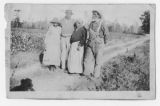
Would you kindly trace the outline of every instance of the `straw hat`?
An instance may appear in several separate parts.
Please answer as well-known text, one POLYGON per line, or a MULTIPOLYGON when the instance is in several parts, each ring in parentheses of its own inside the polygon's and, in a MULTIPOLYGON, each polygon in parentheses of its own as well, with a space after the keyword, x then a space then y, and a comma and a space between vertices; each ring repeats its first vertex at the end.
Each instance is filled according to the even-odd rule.
POLYGON ((93 10, 92 13, 97 13, 102 20, 102 14, 99 12, 101 11, 93 10))
POLYGON ((52 23, 59 23, 61 22, 57 19, 59 18, 54 18, 49 22, 52 23))

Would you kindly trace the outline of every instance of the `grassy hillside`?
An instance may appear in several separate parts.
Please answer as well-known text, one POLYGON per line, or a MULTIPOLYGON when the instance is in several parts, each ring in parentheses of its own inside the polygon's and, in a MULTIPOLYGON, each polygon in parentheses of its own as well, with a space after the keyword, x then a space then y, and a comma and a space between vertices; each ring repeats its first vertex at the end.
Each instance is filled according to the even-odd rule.
POLYGON ((120 55, 114 58, 110 61, 107 64, 106 62, 102 68, 101 84, 98 87, 97 85, 97 90, 118 90, 140 90, 138 91, 145 90, 149 90, 149 64, 150 66, 149 59, 149 40, 148 40, 141 46, 137 47, 133 50, 129 51, 123 55, 120 55))

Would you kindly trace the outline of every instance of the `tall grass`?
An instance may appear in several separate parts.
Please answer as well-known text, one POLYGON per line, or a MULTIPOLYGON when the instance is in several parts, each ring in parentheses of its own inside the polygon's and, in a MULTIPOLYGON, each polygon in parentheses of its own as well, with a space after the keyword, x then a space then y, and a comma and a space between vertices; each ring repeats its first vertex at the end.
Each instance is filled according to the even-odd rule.
POLYGON ((124 55, 121 55, 117 57, 112 59, 109 63, 107 63, 102 67, 101 82, 100 86, 97 86, 97 90, 105 90, 109 91, 114 90, 123 90, 121 91, 130 90, 132 91, 137 90, 139 91, 144 90, 148 90, 150 89, 149 84, 149 46, 149 41, 146 42, 142 45, 144 46, 137 47, 133 50, 129 52, 124 55))

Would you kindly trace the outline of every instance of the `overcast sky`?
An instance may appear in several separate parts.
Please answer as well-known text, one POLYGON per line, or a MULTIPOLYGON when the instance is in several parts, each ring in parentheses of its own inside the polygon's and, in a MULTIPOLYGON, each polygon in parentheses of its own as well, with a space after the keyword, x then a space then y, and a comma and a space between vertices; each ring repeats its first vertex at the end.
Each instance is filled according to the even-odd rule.
POLYGON ((129 25, 133 24, 137 22, 140 26, 141 23, 139 19, 140 15, 146 10, 149 10, 153 8, 149 5, 49 5, 31 4, 33 5, 27 4, 12 4, 14 5, 10 5, 12 14, 13 17, 14 11, 15 9, 19 9, 21 10, 20 17, 23 22, 23 20, 28 21, 33 21, 46 20, 44 19, 50 20, 55 17, 62 18, 63 18, 65 14, 64 13, 66 9, 71 9, 73 12, 74 13, 73 18, 78 19, 76 18, 80 18, 86 21, 90 19, 91 17, 91 12, 92 10, 96 10, 100 11, 104 18, 107 22, 112 22, 117 21, 121 24, 125 24, 129 25))

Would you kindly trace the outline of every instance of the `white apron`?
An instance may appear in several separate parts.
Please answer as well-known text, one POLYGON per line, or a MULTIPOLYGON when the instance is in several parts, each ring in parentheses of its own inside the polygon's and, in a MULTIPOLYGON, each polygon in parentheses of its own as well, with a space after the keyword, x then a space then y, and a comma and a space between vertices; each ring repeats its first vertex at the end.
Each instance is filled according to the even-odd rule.
POLYGON ((71 46, 68 59, 68 67, 69 73, 83 73, 83 64, 82 66, 83 61, 83 57, 84 47, 80 47, 79 51, 77 50, 79 42, 75 42, 71 44, 71 46))
POLYGON ((46 35, 45 39, 45 43, 46 51, 44 53, 43 64, 46 65, 53 65, 60 66, 60 52, 61 54, 60 49, 60 41, 61 27, 56 27, 50 26, 50 27, 46 35))

